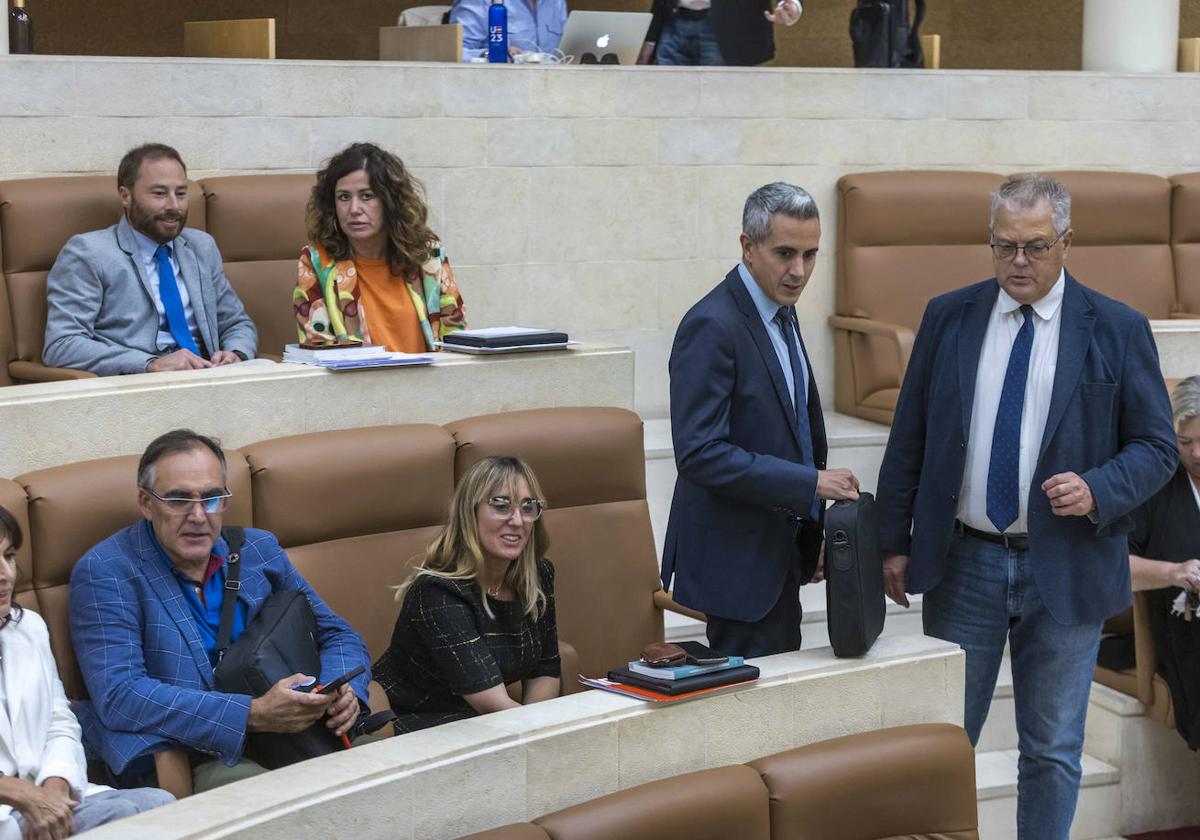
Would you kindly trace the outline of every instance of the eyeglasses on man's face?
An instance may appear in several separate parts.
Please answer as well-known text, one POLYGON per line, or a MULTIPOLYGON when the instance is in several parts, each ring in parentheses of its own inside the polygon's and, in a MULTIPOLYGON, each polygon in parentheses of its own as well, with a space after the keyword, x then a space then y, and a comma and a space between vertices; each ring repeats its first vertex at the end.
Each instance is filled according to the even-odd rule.
POLYGON ((519 510, 523 521, 533 522, 540 518, 545 508, 544 503, 540 500, 532 497, 523 499, 515 507, 513 500, 506 496, 492 496, 486 503, 491 513, 498 518, 506 520, 512 516, 514 509, 519 510))
POLYGON ((1002 261, 1008 261, 1014 259, 1018 251, 1023 252, 1027 260, 1037 261, 1045 258, 1053 247, 1064 237, 1067 231, 1063 231, 1052 242, 1041 239, 1034 240, 1023 244, 1019 244, 1003 240, 997 241, 993 240, 989 244, 995 258, 1002 261))
POLYGON ((199 504, 203 513, 210 515, 224 511, 230 498, 234 495, 227 490, 201 497, 176 496, 170 497, 161 496, 149 488, 141 488, 163 504, 168 511, 174 514, 182 515, 190 513, 195 505, 199 504))

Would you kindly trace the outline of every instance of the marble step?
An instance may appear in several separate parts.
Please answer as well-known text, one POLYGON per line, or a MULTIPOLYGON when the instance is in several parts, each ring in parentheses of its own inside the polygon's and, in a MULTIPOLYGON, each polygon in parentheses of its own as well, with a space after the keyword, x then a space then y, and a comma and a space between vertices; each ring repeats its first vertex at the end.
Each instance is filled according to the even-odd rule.
MULTIPOLYGON (((981 840, 1007 840, 1016 839, 1017 750, 980 751, 976 755, 976 775, 980 836, 981 840)), ((1120 771, 1114 767, 1085 754, 1082 763, 1083 774, 1079 802, 1070 836, 1075 840, 1097 840, 1116 836, 1120 822, 1120 771)))

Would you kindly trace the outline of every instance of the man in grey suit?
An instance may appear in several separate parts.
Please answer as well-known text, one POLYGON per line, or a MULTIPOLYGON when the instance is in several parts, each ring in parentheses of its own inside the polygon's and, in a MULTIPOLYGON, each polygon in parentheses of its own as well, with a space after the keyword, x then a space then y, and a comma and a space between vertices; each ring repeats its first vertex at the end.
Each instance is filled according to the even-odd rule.
POLYGON ((60 253, 48 277, 48 313, 43 360, 49 366, 80 369, 103 375, 206 368, 255 357, 258 332, 224 274, 219 251, 210 235, 187 227, 188 185, 185 165, 176 150, 163 144, 147 144, 128 151, 119 165, 117 180, 124 213, 119 222, 107 229, 73 236, 60 253))

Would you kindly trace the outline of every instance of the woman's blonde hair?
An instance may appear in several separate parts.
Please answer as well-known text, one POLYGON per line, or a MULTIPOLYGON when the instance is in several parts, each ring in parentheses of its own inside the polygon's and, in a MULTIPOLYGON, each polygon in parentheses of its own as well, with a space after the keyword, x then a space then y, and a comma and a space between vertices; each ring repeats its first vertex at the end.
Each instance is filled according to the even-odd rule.
MULTIPOLYGON (((414 582, 423 575, 453 580, 480 581, 485 567, 478 526, 479 505, 498 495, 510 495, 519 480, 524 480, 534 498, 545 501, 537 478, 528 465, 518 458, 509 456, 491 456, 473 465, 461 479, 450 502, 447 524, 426 550, 421 561, 402 584, 396 587, 395 600, 402 605, 414 582)), ((523 606, 526 615, 539 616, 546 605, 546 597, 540 585, 537 562, 544 557, 549 544, 543 520, 535 521, 529 538, 520 556, 509 567, 504 579, 523 606)), ((483 608, 491 615, 486 597, 483 608)), ((516 507, 522 501, 513 497, 512 502, 516 507)))

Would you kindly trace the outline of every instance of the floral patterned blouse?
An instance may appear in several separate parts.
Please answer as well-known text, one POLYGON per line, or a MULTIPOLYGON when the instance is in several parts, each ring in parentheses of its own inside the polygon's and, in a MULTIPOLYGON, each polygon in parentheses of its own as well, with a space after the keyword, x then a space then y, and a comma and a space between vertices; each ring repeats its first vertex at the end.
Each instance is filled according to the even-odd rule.
MULTIPOLYGON (((354 338, 370 344, 369 312, 365 311, 358 282, 358 273, 353 260, 333 260, 318 244, 310 243, 300 253, 298 268, 298 284, 294 291, 293 302, 298 325, 298 337, 301 342, 329 342, 354 338)), ((437 350, 435 343, 448 334, 466 328, 464 305, 449 262, 440 244, 435 244, 431 258, 407 279, 407 283, 428 351, 437 350)))

